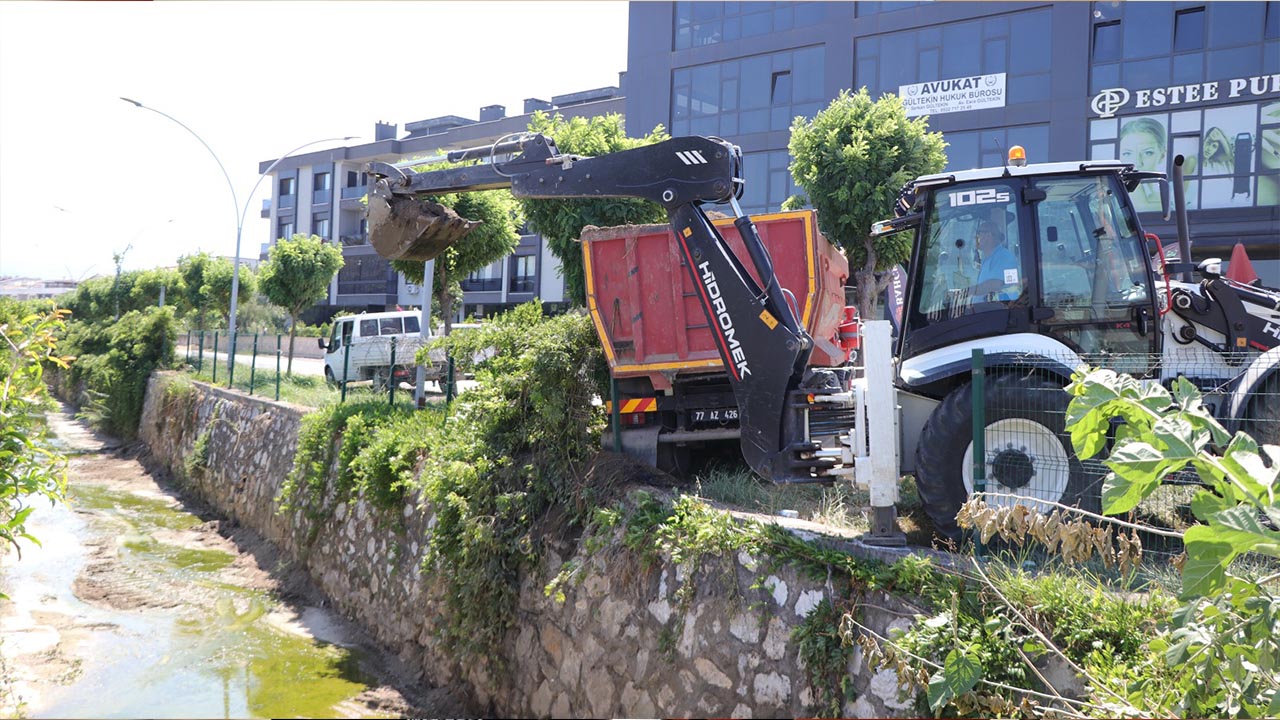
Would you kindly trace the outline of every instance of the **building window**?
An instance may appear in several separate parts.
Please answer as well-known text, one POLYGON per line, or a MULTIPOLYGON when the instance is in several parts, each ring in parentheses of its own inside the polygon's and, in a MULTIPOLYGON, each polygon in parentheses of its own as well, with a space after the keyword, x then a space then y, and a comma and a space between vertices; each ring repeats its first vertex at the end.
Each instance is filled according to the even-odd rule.
POLYGON ((1006 95, 1008 104, 1048 100, 1051 50, 1050 10, 1037 10, 860 38, 856 44, 855 86, 866 85, 874 98, 886 93, 899 94, 903 85, 983 74, 1006 73, 1006 95))
POLYGON ((471 273, 461 284, 464 291, 491 292, 501 290, 502 261, 498 261, 471 273))
POLYGON ((315 217, 312 224, 313 228, 313 234, 317 235, 324 239, 329 239, 330 223, 329 217, 315 217))
POLYGON ((1044 124, 1002 128, 993 128, 964 132, 946 132, 947 171, 958 171, 986 167, 999 167, 1005 163, 1008 148, 1014 145, 1021 145, 1026 151, 1029 162, 1045 162, 1049 160, 1049 126, 1044 124))
POLYGON ((1112 61, 1120 59, 1121 53, 1121 30, 1119 21, 1095 25, 1093 36, 1093 58, 1095 63, 1112 61))
POLYGON ((1204 7, 1177 11, 1175 18, 1174 41, 1174 52, 1201 50, 1204 46, 1205 24, 1204 18, 1205 14, 1204 7))
POLYGON ((740 203, 745 213, 754 214, 778 211, 785 200, 793 195, 802 193, 799 187, 794 184, 789 169, 791 158, 786 150, 744 154, 745 189, 740 203))
POLYGON ((290 196, 295 194, 295 178, 291 177, 285 177, 279 179, 279 195, 284 196, 290 196))
POLYGON ((753 133, 787 130, 796 115, 811 117, 821 109, 827 96, 825 90, 824 47, 812 47, 674 70, 672 77, 672 131, 674 135, 700 135, 730 137, 753 133))
POLYGON ((675 17, 673 47, 676 51, 765 35, 776 32, 815 25, 821 22, 825 15, 824 2, 691 2, 687 0, 675 3, 675 17))
POLYGON ((294 225, 292 221, 283 221, 279 223, 277 237, 280 239, 291 239, 294 234, 294 225))
POLYGON ((316 191, 327 191, 331 189, 331 174, 327 172, 323 172, 321 173, 315 173, 313 180, 313 189, 316 191))
POLYGON ((534 293, 536 286, 536 255, 516 255, 511 258, 512 266, 509 287, 509 293, 534 293))

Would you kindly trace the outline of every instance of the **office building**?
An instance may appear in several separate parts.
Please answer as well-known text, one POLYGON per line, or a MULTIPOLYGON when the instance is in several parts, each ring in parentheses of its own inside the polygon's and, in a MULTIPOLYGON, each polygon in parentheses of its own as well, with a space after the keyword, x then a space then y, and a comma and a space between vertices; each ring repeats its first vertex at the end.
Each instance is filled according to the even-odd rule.
MULTIPOLYGON (((794 116, 811 117, 845 89, 868 88, 874 98, 889 92, 903 97, 911 114, 928 114, 930 128, 946 134, 949 170, 999 164, 1011 144, 1024 145, 1030 162, 1120 158, 1142 169, 1168 170, 1175 154, 1189 158, 1186 188, 1194 257, 1228 256, 1236 241, 1244 243, 1263 282, 1280 287, 1280 2, 632 2, 630 8, 626 110, 630 134, 639 135, 661 122, 674 134, 717 135, 741 145, 746 157, 744 210, 755 213, 774 210, 796 189, 787 170, 789 129, 794 116)), ((1144 228, 1171 242, 1176 230, 1144 188, 1135 197, 1144 228)))

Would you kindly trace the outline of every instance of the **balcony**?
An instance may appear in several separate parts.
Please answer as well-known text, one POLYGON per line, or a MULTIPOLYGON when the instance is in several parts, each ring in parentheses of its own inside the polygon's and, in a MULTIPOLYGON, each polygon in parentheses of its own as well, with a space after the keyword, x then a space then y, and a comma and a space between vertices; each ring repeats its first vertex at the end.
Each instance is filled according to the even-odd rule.
POLYGON ((269 218, 271 210, 272 204, 271 199, 267 198, 268 199, 263 199, 262 204, 260 216, 262 218, 269 218))
POLYGON ((296 195, 282 195, 279 199, 279 209, 293 209, 296 205, 296 195))
POLYGON ((367 186, 359 186, 342 188, 341 193, 341 199, 345 200, 354 199, 359 199, 363 197, 367 194, 367 186))
POLYGON ((518 276, 511 279, 508 292, 511 293, 531 293, 535 292, 536 286, 536 279, 531 276, 518 276))
POLYGON ((329 204, 331 200, 331 190, 315 190, 312 195, 312 206, 329 204))
POLYGON ((464 280, 460 283, 461 287, 464 292, 496 292, 501 290, 502 282, 502 278, 487 278, 483 279, 468 279, 464 280))

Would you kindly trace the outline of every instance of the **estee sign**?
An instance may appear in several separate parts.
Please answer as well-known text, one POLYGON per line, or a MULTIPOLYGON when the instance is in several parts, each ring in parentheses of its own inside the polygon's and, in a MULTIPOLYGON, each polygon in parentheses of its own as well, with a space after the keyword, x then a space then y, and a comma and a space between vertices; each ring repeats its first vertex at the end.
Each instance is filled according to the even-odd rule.
POLYGON ((1250 77, 1137 90, 1132 92, 1125 88, 1111 88, 1102 90, 1091 100, 1091 109, 1101 118, 1111 117, 1119 110, 1127 106, 1132 98, 1134 109, 1142 109, 1181 105, 1187 103, 1206 102, 1226 98, 1254 97, 1280 93, 1280 73, 1250 77))
POLYGON ((1006 106, 1006 73, 998 73, 947 79, 899 86, 899 96, 903 102, 907 116, 929 115, 1006 106))

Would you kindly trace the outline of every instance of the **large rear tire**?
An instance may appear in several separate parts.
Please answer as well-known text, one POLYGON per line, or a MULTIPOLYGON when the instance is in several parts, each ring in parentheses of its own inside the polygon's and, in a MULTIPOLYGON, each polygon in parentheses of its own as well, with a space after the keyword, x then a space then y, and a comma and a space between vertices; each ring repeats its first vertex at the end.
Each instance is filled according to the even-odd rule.
MULTIPOLYGON (((1024 504, 1047 513, 1052 507, 1045 502, 1057 502, 1097 513, 1100 503, 1102 473, 1085 467, 1074 454, 1064 426, 1069 397, 1060 384, 1035 375, 1003 374, 988 377, 985 397, 986 491, 1019 497, 988 497, 988 505, 1024 504)), ((955 516, 972 491, 973 460, 972 453, 972 384, 966 383, 952 391, 934 411, 924 425, 916 455, 917 485, 925 508, 939 536, 958 543, 962 537, 955 516)))
MULTIPOLYGON (((1280 445, 1280 370, 1275 370, 1254 391, 1245 412, 1241 428, 1259 444, 1280 445)), ((1280 462, 1279 458, 1269 462, 1280 462)))

